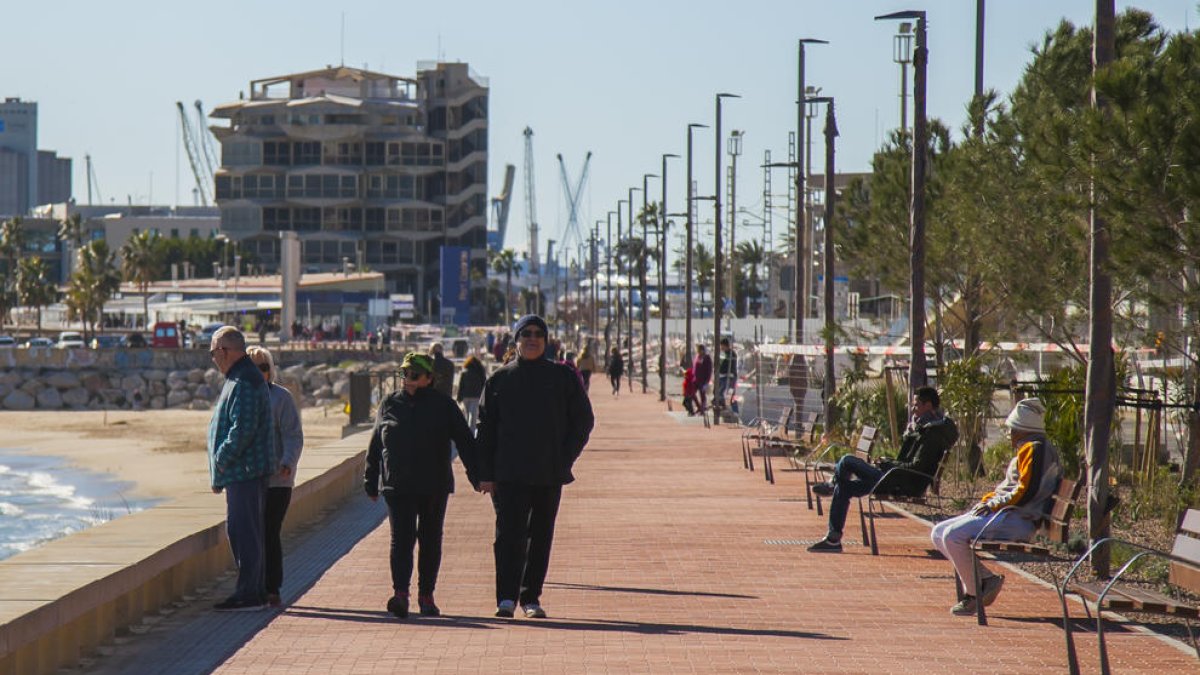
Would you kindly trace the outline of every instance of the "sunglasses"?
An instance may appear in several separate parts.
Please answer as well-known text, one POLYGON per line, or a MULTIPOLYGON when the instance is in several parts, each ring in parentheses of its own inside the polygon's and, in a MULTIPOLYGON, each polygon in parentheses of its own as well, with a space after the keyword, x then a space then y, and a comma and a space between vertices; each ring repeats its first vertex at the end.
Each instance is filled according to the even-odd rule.
POLYGON ((416 380, 423 376, 427 374, 424 370, 416 369, 405 369, 403 372, 404 377, 407 379, 416 380))
POLYGON ((217 347, 210 350, 210 357, 215 357, 217 352, 222 351, 228 349, 224 347, 217 347))
POLYGON ((520 338, 530 339, 539 338, 545 338, 547 333, 537 330, 523 330, 518 334, 520 338))
POLYGON ((265 373, 270 373, 271 369, 270 365, 266 363, 256 364, 259 370, 265 373))

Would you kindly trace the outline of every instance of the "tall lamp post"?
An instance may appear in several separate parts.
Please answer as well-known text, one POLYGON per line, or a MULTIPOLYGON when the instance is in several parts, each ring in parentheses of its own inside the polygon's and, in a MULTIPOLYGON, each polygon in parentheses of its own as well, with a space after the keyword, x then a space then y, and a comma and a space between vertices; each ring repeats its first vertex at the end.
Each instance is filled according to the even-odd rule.
POLYGON ((648 179, 652 177, 659 177, 655 174, 649 173, 643 175, 643 210, 640 218, 642 227, 642 241, 639 254, 639 266, 641 305, 642 340, 641 349, 641 377, 642 393, 646 394, 648 387, 647 362, 648 323, 647 279, 646 269, 647 261, 647 248, 648 242, 646 217, 648 206, 648 179))
POLYGON ((925 220, 926 148, 928 144, 926 103, 928 52, 927 46, 926 11, 910 10, 879 16, 875 20, 916 19, 914 65, 914 116, 911 187, 910 226, 910 245, 911 295, 910 310, 911 352, 909 378, 910 393, 927 384, 928 377, 925 352, 925 288, 924 277, 925 255, 925 220))
POLYGON ((912 62, 912 45, 913 39, 912 26, 911 22, 901 22, 897 34, 893 36, 893 61, 900 66, 900 131, 907 134, 907 83, 908 67, 912 62))
MULTIPOLYGON (((804 220, 804 226, 803 230, 805 258, 803 279, 804 287, 802 306, 804 310, 806 319, 811 313, 810 306, 812 301, 813 281, 813 271, 815 264, 815 252, 813 219, 812 190, 807 188, 803 196, 804 220)), ((806 107, 805 133, 807 139, 812 139, 812 122, 817 115, 818 104, 810 99, 819 95, 821 91, 820 87, 807 86, 805 91, 809 101, 806 107)), ((807 177, 812 174, 812 143, 808 141, 805 145, 804 173, 807 177)))
POLYGON ((612 267, 613 263, 612 228, 612 216, 618 212, 608 211, 607 216, 606 265, 605 278, 606 294, 605 341, 605 350, 604 359, 606 364, 611 352, 610 336, 613 311, 612 304, 612 267))
POLYGON ((824 290, 825 373, 823 390, 824 408, 824 418, 827 425, 833 424, 833 397, 835 388, 834 337, 836 330, 834 299, 834 286, 835 264, 833 226, 835 191, 835 161, 837 129, 836 124, 834 99, 830 97, 815 97, 808 100, 813 102, 826 104, 825 142, 826 158, 825 164, 824 235, 824 251, 823 262, 824 290))
POLYGON ((690 365, 693 357, 693 329, 692 325, 693 309, 693 301, 694 253, 693 255, 695 222, 694 218, 693 169, 693 130, 697 128, 707 128, 707 124, 689 123, 687 127, 687 174, 686 191, 687 199, 685 269, 685 359, 690 365))
MULTIPOLYGON (((741 98, 737 94, 719 93, 715 95, 715 149, 714 180, 714 274, 713 297, 714 328, 712 358, 719 358, 720 353, 721 325, 724 298, 722 290, 723 274, 723 263, 721 209, 720 193, 721 195, 722 119, 722 103, 724 98, 741 98)), ((714 396, 713 406, 714 410, 713 423, 719 425, 723 403, 723 396, 714 396)))
POLYGON ((736 241, 736 193, 737 159, 742 153, 742 142, 745 131, 732 130, 727 141, 727 153, 730 157, 729 180, 729 232, 728 257, 729 270, 726 293, 728 297, 733 298, 736 307, 737 302, 735 277, 736 241))
MULTIPOLYGON (((803 343, 804 321, 806 317, 811 286, 804 286, 812 270, 806 270, 808 254, 803 247, 809 214, 807 208, 805 183, 807 178, 805 167, 797 167, 795 183, 796 205, 797 216, 795 226, 796 261, 794 287, 796 296, 793 302, 795 309, 794 314, 793 341, 797 344, 803 343)), ((796 136, 800 145, 808 148, 810 143, 805 133, 804 120, 807 96, 805 51, 808 44, 829 44, 825 40, 805 38, 798 40, 797 58, 798 62, 797 73, 796 136)), ((804 362, 802 357, 794 360, 798 366, 804 362)), ((796 374, 803 375, 802 371, 796 374)))
MULTIPOLYGON (((622 231, 623 227, 622 222, 622 214, 621 205, 627 202, 627 200, 618 200, 616 212, 617 220, 617 232, 616 253, 614 257, 617 259, 618 272, 622 266, 620 262, 621 257, 622 231)), ((616 291, 617 301, 616 314, 617 312, 616 331, 616 345, 619 351, 623 348, 622 335, 622 322, 623 314, 621 296, 621 290, 618 284, 616 291)))
POLYGON ((628 320, 627 326, 628 330, 627 340, 629 344, 629 369, 628 388, 631 393, 633 389, 633 381, 636 376, 633 341, 634 337, 633 285, 632 268, 634 261, 631 256, 634 236, 633 193, 642 189, 637 187, 630 187, 627 194, 628 226, 626 243, 627 267, 626 271, 627 305, 626 309, 628 320))
POLYGON ((666 322, 668 311, 668 306, 666 296, 666 274, 668 241, 667 198, 667 159, 672 158, 678 158, 679 154, 663 153, 662 158, 661 202, 659 216, 661 234, 658 266, 659 278, 659 291, 658 295, 660 315, 660 352, 659 356, 660 402, 666 400, 666 358, 667 344, 666 322))

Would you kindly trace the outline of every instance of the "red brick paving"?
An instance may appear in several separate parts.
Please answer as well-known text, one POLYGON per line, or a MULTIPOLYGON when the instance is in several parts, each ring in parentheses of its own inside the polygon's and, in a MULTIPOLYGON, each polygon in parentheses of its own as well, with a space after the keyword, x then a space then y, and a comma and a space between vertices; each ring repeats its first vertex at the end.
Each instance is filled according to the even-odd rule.
MULTIPOLYGON (((655 396, 629 395, 614 399, 597 389, 597 427, 563 498, 544 603, 550 620, 493 619, 492 511, 488 499, 467 490, 451 496, 437 599, 446 617, 397 621, 382 610, 389 591, 386 523, 327 571, 319 582, 219 668, 218 673, 385 673, 566 672, 573 673, 896 672, 969 672, 1040 673, 1066 670, 1057 598, 1052 591, 1012 574, 985 627, 947 611, 954 601, 949 563, 928 557, 928 527, 903 517, 880 520, 881 557, 857 546, 840 555, 807 554, 800 545, 765 544, 766 540, 815 540, 824 534, 824 521, 801 502, 802 479, 778 465, 774 487, 741 468, 738 430, 728 427, 709 429, 667 414, 655 396)), ((1151 636, 1117 629, 1110 637, 1110 658, 1115 672, 1200 672, 1196 658, 1151 636)), ((1096 671, 1095 635, 1077 636, 1085 673, 1096 671)), ((847 533, 857 539, 857 513, 852 511, 847 533)))

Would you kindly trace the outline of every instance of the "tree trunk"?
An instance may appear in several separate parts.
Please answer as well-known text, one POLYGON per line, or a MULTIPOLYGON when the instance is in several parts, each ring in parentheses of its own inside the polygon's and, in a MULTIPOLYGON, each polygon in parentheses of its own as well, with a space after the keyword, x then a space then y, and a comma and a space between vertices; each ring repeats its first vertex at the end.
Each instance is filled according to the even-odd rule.
MULTIPOLYGON (((1194 408, 1188 413, 1188 424, 1189 428, 1188 443, 1185 455, 1184 464, 1180 480, 1180 486, 1190 486, 1200 466, 1200 412, 1194 408)), ((1200 391, 1200 368, 1193 364, 1192 366, 1193 392, 1200 391)))

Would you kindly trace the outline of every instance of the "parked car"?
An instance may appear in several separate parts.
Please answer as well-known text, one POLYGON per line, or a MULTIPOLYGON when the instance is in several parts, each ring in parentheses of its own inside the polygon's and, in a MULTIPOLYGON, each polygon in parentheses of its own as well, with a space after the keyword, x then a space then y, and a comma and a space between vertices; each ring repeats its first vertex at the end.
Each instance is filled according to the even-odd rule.
POLYGON ((128 348, 145 348, 148 346, 142 334, 138 332, 134 332, 124 336, 121 339, 121 346, 128 348))
POLYGON ((178 348, 182 347, 181 337, 178 324, 174 322, 158 322, 153 325, 150 344, 151 348, 178 348))
POLYGON ((192 346, 196 348, 209 349, 211 346, 212 337, 215 332, 227 324, 219 322, 215 322, 204 325, 198 334, 194 338, 192 346))
POLYGON ((82 333, 71 331, 65 331, 59 333, 55 346, 60 349, 81 348, 86 347, 82 333))
POLYGON ((44 337, 34 337, 27 340, 22 346, 26 348, 34 348, 39 347, 48 348, 54 346, 54 342, 52 339, 44 337))
POLYGON ((97 335, 92 340, 90 345, 92 349, 101 349, 118 348, 123 346, 123 336, 119 335, 97 335))
POLYGON ((0 349, 11 349, 16 347, 17 343, 15 339, 11 336, 5 335, 0 335, 0 349))

